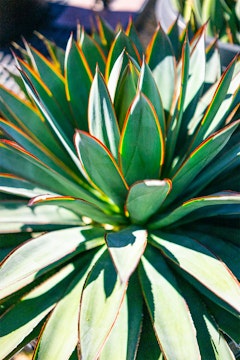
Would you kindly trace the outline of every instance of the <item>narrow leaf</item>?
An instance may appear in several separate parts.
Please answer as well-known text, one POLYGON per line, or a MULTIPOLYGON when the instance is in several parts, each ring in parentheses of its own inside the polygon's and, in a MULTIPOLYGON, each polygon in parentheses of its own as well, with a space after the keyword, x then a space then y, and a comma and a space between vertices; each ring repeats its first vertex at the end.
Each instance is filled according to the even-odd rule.
POLYGON ((117 160, 120 135, 117 121, 113 106, 104 80, 100 72, 97 70, 93 81, 90 93, 89 100, 88 114, 89 118, 89 130, 90 134, 97 138, 107 147, 112 154, 116 161, 117 160))
POLYGON ((0 287, 1 299, 15 292, 30 283, 39 276, 43 274, 47 269, 49 272, 49 265, 53 268, 66 260, 67 258, 72 257, 76 254, 103 244, 104 229, 98 228, 94 229, 90 227, 80 227, 76 228, 71 228, 47 233, 27 242, 18 248, 2 263, 0 271, 0 287), (15 271, 11 271, 14 267, 15 271))
POLYGON ((168 37, 160 27, 158 27, 154 34, 152 39, 146 51, 146 61, 153 73, 154 78, 158 87, 165 111, 169 113, 172 106, 172 102, 174 94, 176 79, 176 69, 175 60, 172 49, 170 41, 168 37))
POLYGON ((11 308, 11 310, 6 312, 1 319, 0 336, 0 358, 3 359, 14 350, 19 343, 21 343, 23 338, 30 334, 37 325, 44 319, 64 293, 74 269, 74 267, 71 263, 60 270, 54 275, 38 286, 31 291, 11 308))
POLYGON ((142 310, 143 304, 141 291, 137 276, 134 273, 132 277, 131 277, 127 292, 122 304, 119 315, 108 339, 102 351, 100 356, 100 360, 110 360, 108 359, 120 360, 124 359, 129 360, 135 359, 139 338, 141 330, 142 320, 142 310))
POLYGON ((240 121, 231 124, 209 137, 202 143, 193 151, 173 177, 172 182, 172 191, 169 195, 165 203, 165 205, 169 204, 174 200, 188 188, 192 181, 217 155, 224 147, 226 145, 232 134, 239 125, 240 121))
POLYGON ((66 86, 67 97, 70 103, 76 123, 78 128, 86 131, 88 130, 87 115, 88 100, 92 79, 93 78, 92 74, 82 50, 72 38, 70 38, 67 45, 65 58, 66 86))
MULTIPOLYGON (((206 212, 209 207, 225 205, 225 209, 227 214, 228 208, 227 210, 226 205, 240 204, 240 196, 238 193, 228 192, 224 192, 222 193, 217 193, 213 195, 191 199, 187 201, 168 214, 160 216, 160 219, 155 221, 151 224, 151 228, 160 228, 171 225, 178 226, 179 224, 191 222, 197 219, 206 218, 210 214, 206 212), (191 214, 191 216, 188 215, 191 214)), ((214 216, 214 213, 211 215, 214 216)), ((216 212, 217 214, 217 207, 216 212)))
POLYGON ((84 288, 81 302, 80 313, 80 321, 79 325, 80 337, 80 346, 82 359, 91 360, 98 358, 116 320, 124 298, 126 290, 126 284, 121 282, 116 273, 109 255, 106 250, 96 263, 89 275, 84 288))
MULTIPOLYGON (((71 197, 45 195, 41 195, 32 199, 29 205, 33 206, 50 205, 59 206, 74 212, 74 213, 79 215, 88 217, 94 221, 105 224, 110 224, 115 225, 121 223, 123 223, 127 220, 123 216, 116 214, 109 214, 105 213, 97 206, 92 203, 77 198, 71 197)), ((107 205, 105 210, 108 210, 107 205)))
POLYGON ((170 359, 181 360, 185 358, 200 360, 200 355, 196 339, 196 331, 193 325, 189 311, 172 272, 163 259, 161 252, 150 246, 146 249, 144 256, 142 257, 139 275, 144 294, 145 299, 154 329, 165 358, 170 359))
POLYGON ((153 106, 154 106, 158 119, 162 133, 165 134, 166 128, 165 119, 164 108, 163 110, 162 100, 160 96, 158 88, 151 71, 149 67, 144 60, 143 62, 140 74, 138 88, 139 86, 139 91, 143 93, 150 101, 153 106))
POLYGON ((83 267, 72 281, 61 299, 56 306, 45 324, 42 334, 38 342, 37 349, 35 353, 34 359, 39 359, 43 360, 54 359, 63 360, 68 359, 77 345, 78 341, 78 325, 80 301, 82 291, 87 275, 94 263, 101 254, 101 250, 94 255, 90 254, 87 265, 83 267))
POLYGON ((169 234, 157 232, 152 236, 155 243, 164 253, 167 258, 168 258, 185 272, 191 275, 188 279, 199 291, 204 293, 216 303, 230 311, 235 315, 239 315, 240 311, 240 291, 238 283, 235 277, 223 263, 212 253, 202 245, 193 239, 186 236, 182 236, 175 234, 169 234))

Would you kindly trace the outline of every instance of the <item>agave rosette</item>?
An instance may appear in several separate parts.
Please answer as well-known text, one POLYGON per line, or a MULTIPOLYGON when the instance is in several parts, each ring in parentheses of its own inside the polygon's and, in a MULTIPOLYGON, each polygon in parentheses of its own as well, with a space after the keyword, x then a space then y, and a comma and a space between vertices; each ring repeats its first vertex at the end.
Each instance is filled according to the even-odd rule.
POLYGON ((0 246, 2 261, 0 272, 1 317, 0 358, 7 359, 32 339, 38 338, 33 359, 116 359, 170 359, 235 359, 225 337, 239 341, 239 249, 238 222, 240 209, 238 120, 240 63, 235 58, 222 75, 217 50, 212 46, 205 50, 204 28, 189 42, 187 36, 175 39, 176 23, 167 35, 158 27, 144 55, 132 22, 127 29, 114 32, 99 19, 99 31, 90 36, 80 29, 76 42, 71 36, 65 53, 43 37, 50 54, 49 59, 27 44, 22 58, 16 59, 23 82, 24 99, 1 86, 0 93, 1 127, 3 134, 0 144, 0 246))

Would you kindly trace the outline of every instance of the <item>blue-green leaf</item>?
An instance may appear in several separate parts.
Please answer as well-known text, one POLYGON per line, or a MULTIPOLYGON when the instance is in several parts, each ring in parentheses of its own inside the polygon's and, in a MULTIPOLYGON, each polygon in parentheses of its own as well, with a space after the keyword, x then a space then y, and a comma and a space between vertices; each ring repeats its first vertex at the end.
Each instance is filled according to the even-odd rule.
POLYGON ((199 360, 200 356, 198 346, 196 339, 196 331, 193 325, 190 313, 178 286, 177 282, 171 270, 167 265, 164 260, 161 252, 149 246, 146 250, 141 260, 141 265, 139 269, 140 280, 143 290, 145 299, 150 315, 157 339, 159 343, 165 358, 171 360, 171 359, 178 360, 186 359, 199 360))
POLYGON ((115 267, 117 271, 122 282, 127 282, 137 266, 144 251, 147 243, 147 231, 143 229, 133 226, 117 232, 108 233, 106 236, 106 242, 115 267))
POLYGON ((130 188, 129 193, 127 198, 126 207, 132 222, 138 224, 144 223, 153 215, 160 209, 161 205, 167 196, 171 189, 171 182, 168 178, 164 180, 145 180, 141 182, 136 183, 130 188))
POLYGON ((95 264, 95 265, 89 275, 84 287, 81 301, 79 329, 80 333, 80 345, 81 355, 83 359, 88 360, 97 359, 100 355, 102 349, 117 319, 126 291, 126 283, 122 283, 116 273, 111 259, 107 250, 106 250, 95 264))
POLYGON ((125 201, 127 193, 127 186, 125 181, 112 155, 106 147, 97 139, 85 132, 80 131, 76 133, 75 140, 77 150, 79 158, 83 168, 83 170, 87 177, 90 182, 107 196, 118 206, 122 207, 125 201))
POLYGON ((89 120, 89 130, 90 134, 100 140, 109 150, 112 154, 116 161, 117 160, 118 154, 118 149, 120 136, 119 129, 113 105, 104 80, 100 72, 97 70, 93 81, 90 93, 89 100, 88 114, 89 120))
POLYGON ((124 125, 120 142, 120 161, 122 170, 128 184, 132 185, 135 181, 147 179, 158 179, 160 175, 161 166, 163 162, 164 150, 164 143, 163 136, 155 111, 147 98, 143 94, 139 93, 133 101, 124 125), (149 134, 151 134, 151 141, 149 141, 149 134))
POLYGON ((152 237, 155 243, 165 255, 168 258, 182 270, 183 274, 186 273, 190 275, 186 278, 201 292, 202 292, 215 302, 237 316, 240 314, 240 292, 239 285, 235 277, 223 263, 209 250, 195 240, 184 235, 170 234, 156 232, 152 237))

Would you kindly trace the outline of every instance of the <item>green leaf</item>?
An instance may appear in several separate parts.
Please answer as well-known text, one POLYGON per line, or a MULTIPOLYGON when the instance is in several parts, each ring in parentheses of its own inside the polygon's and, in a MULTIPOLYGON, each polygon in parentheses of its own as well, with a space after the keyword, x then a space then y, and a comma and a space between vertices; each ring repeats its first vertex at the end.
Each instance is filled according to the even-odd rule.
POLYGON ((40 236, 25 243, 14 251, 1 265, 0 274, 0 298, 3 298, 17 291, 31 282, 51 268, 53 268, 79 253, 101 245, 104 243, 103 237, 104 233, 104 229, 100 228, 91 228, 90 226, 86 226, 50 232, 40 236), (10 270, 14 268, 14 272, 10 270))
POLYGON ((124 71, 129 61, 129 59, 126 53, 125 48, 120 54, 116 60, 109 75, 107 83, 108 89, 112 102, 114 102, 115 96, 117 91, 117 87, 119 83, 119 79, 121 79, 124 71))
POLYGON ((134 65, 129 61, 124 70, 119 80, 114 99, 114 105, 120 129, 122 129, 124 122, 129 111, 130 106, 135 96, 136 96, 138 79, 138 74, 136 69, 134 65))
POLYGON ((44 163, 49 167, 54 170, 59 172, 63 175, 66 175, 66 170, 69 171, 65 167, 64 163, 60 163, 58 158, 51 154, 45 146, 40 145, 40 146, 23 131, 11 123, 5 120, 0 119, 0 128, 9 136, 27 151, 44 163))
POLYGON ((136 356, 136 360, 146 360, 149 356, 150 353, 151 355, 151 360, 163 360, 163 355, 160 349, 160 347, 155 335, 151 320, 147 310, 145 306, 144 308, 142 326, 141 336, 139 342, 138 348, 136 356))
POLYGON ((231 173, 231 185, 228 187, 226 179, 224 182, 224 188, 232 188, 234 179, 236 175, 234 177, 234 169, 230 167, 235 165, 237 169, 240 160, 239 145, 238 143, 236 144, 233 143, 233 137, 231 137, 231 144, 230 141, 224 149, 218 154, 216 161, 212 162, 205 168, 203 172, 202 171, 190 186, 189 185, 188 192, 193 196, 198 193, 205 189, 210 184, 214 184, 214 188, 213 191, 217 191, 216 182, 221 186, 219 181, 222 174, 226 173, 227 177, 229 177, 229 173, 231 173))
POLYGON ((86 131, 88 130, 87 115, 87 111, 89 94, 92 81, 93 77, 90 69, 86 59, 83 52, 76 42, 71 37, 68 42, 66 50, 65 60, 66 84, 66 89, 67 97, 70 103, 71 108, 75 119, 75 122, 78 128, 86 131))
POLYGON ((142 258, 139 273, 140 279, 144 294, 145 299, 154 329, 157 338, 165 358, 177 360, 188 359, 196 360, 200 358, 199 350, 196 339, 196 331, 193 325, 189 310, 181 293, 176 280, 172 272, 163 259, 161 252, 149 246, 146 250, 142 258))
POLYGON ((6 193, 20 196, 30 198, 34 197, 41 194, 47 191, 43 189, 38 187, 34 184, 14 175, 6 174, 0 174, 0 191, 6 193))
POLYGON ((81 131, 77 131, 75 138, 75 142, 79 158, 83 168, 84 173, 86 174, 90 182, 109 197, 117 206, 122 207, 125 201, 127 193, 127 186, 123 177, 112 155, 102 143, 98 140, 87 133, 81 131))
MULTIPOLYGON (((110 49, 112 42, 114 41, 115 33, 111 26, 107 23, 107 21, 97 16, 96 19, 98 30, 100 38, 100 45, 103 50, 106 54, 107 55, 110 49)), ((93 35, 97 35, 95 31, 93 35)))
POLYGON ((215 302, 232 313, 238 316, 240 312, 240 291, 237 280, 229 270, 215 255, 202 245, 193 239, 186 236, 157 232, 152 235, 155 244, 159 247, 166 257, 172 261, 175 265, 182 270, 183 277, 185 273, 191 275, 187 277, 188 281, 194 285, 199 291, 205 294, 215 302))
POLYGON ((132 104, 124 125, 120 142, 120 161, 122 170, 125 178, 128 184, 132 185, 135 181, 147 179, 158 179, 160 175, 160 169, 163 162, 164 150, 164 144, 163 135, 155 112, 150 102, 143 94, 139 93, 134 100, 132 104), (151 140, 149 143, 149 135, 151 132, 151 140))
POLYGON ((208 308, 218 325, 220 330, 225 333, 238 344, 239 344, 240 340, 240 334, 239 319, 234 316, 230 313, 221 307, 205 298, 205 301, 208 308))
MULTIPOLYGON (((60 107, 58 101, 55 99, 53 94, 47 86, 43 81, 39 74, 30 67, 30 66, 20 59, 18 59, 19 65, 20 66, 19 70, 24 83, 29 87, 27 88, 29 95, 33 95, 28 91, 34 89, 33 94, 38 97, 40 101, 44 106, 45 114, 47 111, 48 114, 55 123, 64 133, 68 139, 72 139, 74 132, 74 128, 70 121, 66 121, 66 117, 63 111, 60 107)), ((39 102, 35 104, 38 105, 42 112, 43 108, 39 106, 39 102)))
POLYGON ((189 60, 189 65, 188 78, 182 81, 186 81, 186 92, 183 107, 183 116, 181 122, 177 144, 177 153, 183 154, 189 146, 189 134, 185 131, 189 128, 189 124, 195 113, 198 104, 202 96, 205 79, 206 67, 205 42, 204 32, 205 28, 201 28, 199 35, 198 32, 195 37, 191 42, 191 52, 189 60))
MULTIPOLYGON (((199 295, 188 283, 181 280, 180 283, 182 291, 186 300, 191 313, 192 318, 197 331, 197 339, 202 359, 217 359, 215 360, 224 359, 233 360, 234 358, 232 353, 218 327, 212 315, 208 310, 202 299, 199 295)), ((236 319, 233 321, 237 322, 236 319)))
POLYGON ((144 52, 143 47, 138 35, 136 28, 133 22, 131 17, 129 20, 129 22, 126 31, 126 35, 131 39, 137 50, 141 59, 143 58, 144 52))
MULTIPOLYGON (((240 254, 237 246, 229 241, 222 240, 220 236, 209 234, 210 231, 206 232, 205 233, 203 228, 202 231, 195 231, 188 229, 184 234, 195 239, 208 249, 223 261, 238 279, 240 279, 240 269, 239 265, 240 261, 240 254), (235 254, 235 256, 232 255, 235 254)), ((225 230, 221 230, 227 233, 231 240, 232 236, 230 229, 226 227, 225 230)), ((183 235, 183 232, 180 233, 183 235)))
POLYGON ((89 100, 88 114, 89 118, 89 133, 95 137, 103 143, 109 150, 112 154, 116 161, 117 160, 118 154, 118 149, 120 136, 119 129, 113 105, 104 80, 100 72, 97 70, 93 81, 90 93, 89 100))
MULTIPOLYGON (((92 203, 77 198, 64 196, 41 195, 35 198, 28 204, 32 206, 53 205, 62 207, 71 211, 80 216, 88 217, 94 221, 105 224, 110 224, 115 225, 121 223, 125 223, 126 219, 122 216, 117 214, 109 214, 105 213, 97 206, 92 203)), ((108 210, 107 205, 105 210, 108 210)))
MULTIPOLYGON (((125 47, 127 53, 140 64, 141 60, 137 50, 135 46, 129 37, 127 37, 125 33, 121 30, 120 30, 116 36, 115 39, 112 44, 109 52, 108 55, 106 66, 106 71, 105 75, 107 80, 109 79, 109 76, 111 72, 115 62, 125 47)), ((124 67, 124 69, 127 64, 126 62, 124 67)))
POLYGON ((64 360, 69 358, 77 345, 78 341, 78 325, 80 301, 82 290, 88 273, 95 262, 101 254, 101 250, 94 255, 90 254, 88 260, 91 260, 77 275, 66 290, 62 298, 58 303, 49 317, 45 325, 40 339, 38 340, 37 349, 35 353, 34 359, 39 359, 44 360, 53 359, 64 360))
POLYGON ((146 61, 153 73, 154 78, 158 87, 165 111, 170 113, 173 98, 175 89, 176 77, 176 70, 175 59, 173 53, 172 47, 170 41, 168 37, 160 27, 158 27, 154 34, 152 39, 146 51, 146 61))
MULTIPOLYGON (((44 116, 48 123, 51 128, 52 132, 55 136, 56 140, 61 144, 64 150, 66 155, 69 155, 68 162, 71 166, 75 165, 74 170, 79 169, 79 162, 75 153, 74 148, 72 142, 72 130, 69 138, 67 135, 66 129, 62 130, 64 129, 60 126, 61 121, 59 121, 62 115, 63 117, 63 124, 66 124, 66 119, 58 108, 57 112, 52 108, 52 104, 55 108, 54 102, 51 98, 52 94, 49 94, 49 91, 43 83, 41 83, 41 80, 33 83, 37 85, 38 91, 35 87, 32 82, 29 78, 26 72, 20 70, 22 78, 30 96, 33 98, 35 103, 38 107, 44 116), (40 90, 40 95, 43 89, 43 95, 39 96, 38 90, 40 90), (59 110, 60 114, 57 113, 59 110)), ((36 78, 35 73, 33 78, 36 78)))
POLYGON ((36 31, 35 30, 35 35, 42 41, 46 48, 49 54, 51 60, 55 66, 55 67, 59 69, 59 70, 63 75, 64 71, 64 61, 65 53, 63 49, 61 47, 57 46, 55 42, 51 41, 44 36, 40 33, 36 31))
POLYGON ((83 28, 81 28, 81 30, 79 40, 79 44, 84 55, 86 59, 88 65, 92 73, 94 73, 96 68, 96 63, 102 73, 105 71, 105 67, 106 59, 102 49, 101 48, 96 41, 85 32, 83 28))
POLYGON ((164 111, 161 98, 159 92, 158 88, 155 81, 151 71, 149 67, 144 60, 143 62, 140 74, 138 88, 139 86, 139 91, 141 92, 148 98, 155 109, 158 119, 161 130, 163 134, 165 134, 166 128, 164 111))
POLYGON ((136 183, 130 188, 126 203, 126 208, 129 213, 132 222, 138 224, 144 223, 153 215, 160 209, 161 205, 167 196, 171 189, 171 182, 168 178, 164 180, 145 180, 141 182, 136 183))
POLYGON ((0 233, 6 234, 13 233, 26 232, 30 233, 34 231, 38 232, 58 229, 75 226, 79 226, 82 222, 79 216, 68 210, 62 208, 50 206, 46 206, 41 208, 37 208, 34 210, 27 206, 27 201, 13 200, 6 200, 0 202, 0 233))
POLYGON ((39 144, 43 144, 53 153, 57 153, 59 158, 66 163, 68 162, 68 157, 64 151, 61 148, 56 140, 52 135, 49 130, 48 125, 44 119, 40 114, 36 108, 35 108, 29 103, 19 98, 9 91, 0 85, 0 111, 6 119, 8 119, 13 124, 20 127, 23 131, 31 137, 35 142, 39 144))
POLYGON ((74 270, 74 266, 70 263, 60 270, 54 275, 38 286, 31 291, 18 302, 13 304, 12 308, 3 315, 1 319, 0 338, 0 358, 3 359, 22 342, 23 338, 30 334, 39 323, 52 309, 56 303, 63 295, 74 270))
POLYGON ((115 267, 120 278, 122 282, 128 282, 131 275, 137 267, 141 257, 144 252, 147 242, 147 231, 143 229, 133 226, 130 227, 117 232, 108 233, 106 236, 106 242, 115 267))
POLYGON ((173 177, 172 182, 172 190, 166 200, 164 205, 168 205, 174 201, 180 194, 182 195, 191 183, 197 176, 217 155, 224 147, 237 127, 239 125, 240 121, 231 124, 219 131, 209 137, 194 150, 189 156, 173 177))
POLYGON ((98 358, 105 342, 110 334, 115 323, 125 295, 126 289, 126 283, 122 283, 119 278, 118 278, 107 250, 105 251, 96 263, 89 275, 84 288, 81 301, 80 314, 80 321, 79 325, 80 329, 80 346, 82 359, 89 360, 98 358))
POLYGON ((71 181, 46 166, 40 161, 20 147, 12 142, 8 141, 0 141, 0 167, 4 172, 18 176, 34 184, 39 187, 46 189, 46 193, 49 191, 53 193, 66 194, 70 196, 74 194, 75 195, 87 200, 94 199, 93 195, 78 184, 71 181), (12 160, 14 156, 14 163, 12 160))
MULTIPOLYGON (((240 196, 238 193, 226 192, 221 193, 217 193, 213 195, 191 199, 183 203, 183 204, 167 214, 161 215, 159 220, 155 220, 151 225, 151 228, 157 229, 171 225, 175 226, 179 226, 179 224, 192 222, 193 220, 210 217, 207 212, 208 208, 216 205, 218 206, 225 205, 225 209, 227 214, 228 209, 226 205, 240 204, 240 196)), ((214 209, 212 215, 214 217, 214 209)), ((216 211, 217 212, 218 207, 216 211)))
MULTIPOLYGON (((218 111, 225 99, 228 91, 229 86, 230 86, 233 75, 236 59, 234 59, 230 64, 222 76, 220 80, 216 90, 210 103, 206 111, 192 143, 191 146, 191 150, 195 148, 204 140, 209 136, 209 127, 212 133, 216 128, 212 128, 212 123, 218 111)), ((220 111, 222 112, 224 107, 226 110, 226 102, 225 105, 220 111)), ((221 115, 220 118, 221 120, 221 115)))
POLYGON ((27 46, 28 51, 33 61, 36 72, 38 72, 41 78, 41 79, 51 92, 54 98, 58 105, 62 110, 68 122, 74 126, 73 118, 70 111, 69 104, 66 97, 65 86, 65 80, 59 68, 44 56, 36 49, 28 45, 27 46))
POLYGON ((182 55, 180 65, 181 63, 181 75, 179 78, 179 82, 177 92, 178 90, 178 99, 176 107, 173 115, 170 122, 167 135, 166 148, 166 157, 165 161, 167 168, 172 162, 175 151, 178 138, 181 127, 185 103, 186 99, 188 82, 190 77, 189 71, 190 53, 190 48, 189 43, 187 38, 186 38, 183 45, 182 50, 182 55))
POLYGON ((135 359, 135 355, 137 350, 138 343, 141 330, 142 320, 142 310, 143 304, 141 291, 136 272, 131 277, 127 292, 122 304, 119 315, 109 337, 106 342, 100 356, 100 360, 107 360, 111 359, 118 360, 123 360, 121 359, 130 360, 135 359))

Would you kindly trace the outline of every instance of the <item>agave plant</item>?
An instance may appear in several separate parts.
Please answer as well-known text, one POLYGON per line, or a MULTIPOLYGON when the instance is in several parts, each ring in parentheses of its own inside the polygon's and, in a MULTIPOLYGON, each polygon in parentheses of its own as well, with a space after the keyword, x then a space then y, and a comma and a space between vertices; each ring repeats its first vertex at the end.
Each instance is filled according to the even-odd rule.
POLYGON ((186 21, 191 23, 193 29, 197 29, 206 22, 208 22, 207 30, 207 34, 213 37, 217 35, 222 41, 231 43, 240 44, 240 0, 189 0, 191 1, 183 0, 171 0, 173 5, 183 16, 186 21))
POLYGON ((2 261, 0 272, 1 317, 0 328, 0 359, 8 359, 31 340, 37 338, 34 359, 59 360, 99 360, 165 359, 169 360, 198 359, 235 359, 227 340, 239 341, 240 292, 237 280, 239 276, 239 153, 239 62, 235 58, 222 75, 217 50, 212 46, 205 50, 204 27, 189 43, 187 35, 176 39, 176 23, 167 35, 158 26, 144 54, 132 23, 125 29, 112 30, 99 19, 97 28, 90 37, 80 27, 76 40, 70 38, 65 52, 43 37, 50 54, 48 59, 28 44, 16 59, 22 80, 22 92, 18 95, 0 86, 1 127, 3 134, 0 143, 0 248, 2 261))

